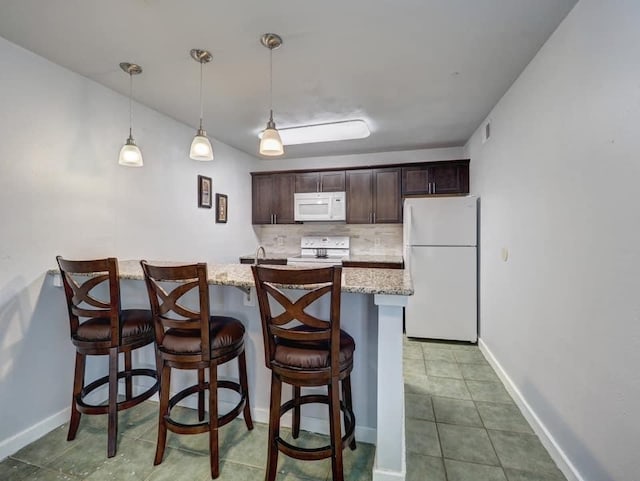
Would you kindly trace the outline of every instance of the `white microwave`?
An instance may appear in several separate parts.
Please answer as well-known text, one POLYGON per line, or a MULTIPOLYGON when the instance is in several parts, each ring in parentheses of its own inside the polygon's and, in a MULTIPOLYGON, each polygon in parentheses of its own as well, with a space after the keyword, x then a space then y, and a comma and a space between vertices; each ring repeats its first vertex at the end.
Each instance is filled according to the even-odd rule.
POLYGON ((294 193, 294 221, 346 221, 346 196, 345 192, 315 192, 313 193, 294 193))

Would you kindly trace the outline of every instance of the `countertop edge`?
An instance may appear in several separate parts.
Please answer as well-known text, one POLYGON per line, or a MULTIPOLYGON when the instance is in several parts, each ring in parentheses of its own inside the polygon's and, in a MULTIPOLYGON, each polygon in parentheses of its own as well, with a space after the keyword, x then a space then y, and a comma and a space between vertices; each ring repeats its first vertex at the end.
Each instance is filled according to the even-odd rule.
MULTIPOLYGON (((347 293, 409 296, 414 294, 412 282, 407 271, 399 269, 383 269, 348 267, 343 267, 343 283, 341 291, 347 293)), ((208 264, 208 285, 232 286, 245 289, 255 287, 249 264, 208 264)), ((133 280, 145 280, 138 261, 130 261, 126 260, 119 262, 120 279, 133 280)), ((307 290, 313 286, 289 285, 284 288, 307 290)), ((47 271, 48 274, 59 274, 59 270, 55 268, 47 271)))

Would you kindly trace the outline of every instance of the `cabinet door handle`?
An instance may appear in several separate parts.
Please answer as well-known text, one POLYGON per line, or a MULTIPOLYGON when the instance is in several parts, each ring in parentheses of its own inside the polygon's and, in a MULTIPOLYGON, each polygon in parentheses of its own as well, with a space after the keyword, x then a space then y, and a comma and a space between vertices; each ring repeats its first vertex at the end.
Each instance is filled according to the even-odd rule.
POLYGON ((322 184, 320 179, 318 180, 317 181, 317 192, 322 192, 322 184))
POLYGON ((274 213, 273 215, 274 217, 274 222, 272 223, 277 224, 277 214, 274 213))
POLYGON ((373 222, 375 225, 376 221, 376 214, 377 213, 373 212, 373 217, 372 215, 373 219, 373 222))
POLYGON ((432 193, 435 194, 436 194, 436 185, 434 181, 432 184, 432 193))

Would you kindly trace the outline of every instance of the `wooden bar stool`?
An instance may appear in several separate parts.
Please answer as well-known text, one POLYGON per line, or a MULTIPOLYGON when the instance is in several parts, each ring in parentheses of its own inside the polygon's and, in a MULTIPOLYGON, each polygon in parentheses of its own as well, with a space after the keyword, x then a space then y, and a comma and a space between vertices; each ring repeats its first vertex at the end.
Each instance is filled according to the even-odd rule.
POLYGON ((161 367, 160 406, 157 447, 154 464, 158 466, 162 461, 166 444, 167 429, 178 434, 195 434, 209 432, 210 465, 212 478, 219 477, 218 429, 233 420, 242 412, 248 429, 253 429, 249 400, 244 340, 245 328, 239 320, 230 317, 210 315, 206 263, 180 266, 154 266, 141 261, 150 300, 155 328, 157 350, 161 367), (171 409, 184 398, 198 393, 198 411, 200 423, 195 424, 183 424, 171 418, 171 409), (198 383, 185 389, 170 397, 170 380, 172 368, 184 370, 196 370, 198 374, 198 383), (219 416, 217 388, 231 389, 241 396, 233 410, 219 416), (217 379, 217 367, 237 357, 239 368, 239 382, 217 379), (186 307, 181 303, 184 295, 194 291, 197 295, 199 309, 195 310, 186 307), (209 419, 204 421, 204 392, 209 390, 209 419), (205 368, 209 368, 209 381, 205 382, 205 368), (172 290, 165 290, 166 283, 173 283, 172 290))
POLYGON ((271 392, 267 470, 265 480, 272 481, 276 480, 278 454, 281 450, 285 455, 302 460, 316 460, 331 457, 333 481, 344 480, 342 449, 348 444, 352 450, 356 448, 354 435, 355 421, 352 405, 350 374, 353 368, 353 355, 355 343, 352 337, 340 329, 341 267, 328 267, 313 269, 277 269, 260 266, 252 266, 259 305, 263 331, 266 367, 271 370, 271 392), (298 438, 300 426, 300 406, 308 403, 327 403, 329 408, 330 444, 320 448, 304 448, 290 444, 280 437, 280 417, 293 408, 293 437, 298 438), (330 295, 330 320, 322 320, 305 312, 306 308, 326 294, 330 295), (313 289, 294 301, 277 286, 312 285, 313 289), (328 386, 328 395, 301 395, 301 387, 328 386), (293 399, 281 405, 282 382, 293 385, 293 399), (283 313, 273 315, 270 301, 283 313), (345 434, 341 433, 341 410, 344 418, 345 434), (340 402, 340 387, 342 387, 342 402, 340 402))
POLYGON ((151 311, 140 309, 121 309, 119 277, 116 258, 92 260, 67 260, 57 255, 57 262, 60 270, 67 302, 72 342, 76 348, 74 380, 70 422, 67 440, 71 441, 75 438, 82 414, 108 414, 108 458, 116 455, 117 433, 117 412, 141 403, 158 391, 158 377, 155 369, 132 369, 132 350, 154 343, 154 337, 151 311), (100 378, 85 386, 84 382, 86 359, 87 355, 109 355, 108 375, 100 378), (87 403, 85 399, 88 395, 108 383, 108 405, 95 405, 87 403), (154 385, 134 397, 132 379, 136 376, 148 376, 155 380, 154 385), (118 401, 118 379, 125 379, 125 400, 118 401), (124 371, 118 371, 118 360, 120 352, 124 354, 124 371), (93 290, 106 288, 106 293, 102 297, 93 290))

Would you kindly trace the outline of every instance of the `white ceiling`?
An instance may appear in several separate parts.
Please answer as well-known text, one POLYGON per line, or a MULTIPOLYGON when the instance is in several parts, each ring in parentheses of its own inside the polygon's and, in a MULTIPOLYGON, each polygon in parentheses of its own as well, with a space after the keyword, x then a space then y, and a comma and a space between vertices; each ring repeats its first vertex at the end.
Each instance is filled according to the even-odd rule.
POLYGON ((368 139, 287 147, 287 157, 300 157, 414 149, 463 145, 572 7, 577 0, 250 0, 46 0, 0 0, 0 35, 44 57, 128 96, 128 77, 117 67, 122 60, 140 64, 145 71, 134 80, 134 97, 142 103, 195 128, 199 118, 199 65, 188 55, 192 47, 211 50, 215 59, 205 67, 205 128, 211 136, 257 157, 257 134, 268 120, 269 52, 258 42, 262 33, 275 32, 282 36, 285 44, 273 54, 274 88, 274 116, 278 127, 360 118, 367 120, 373 133, 368 139))

